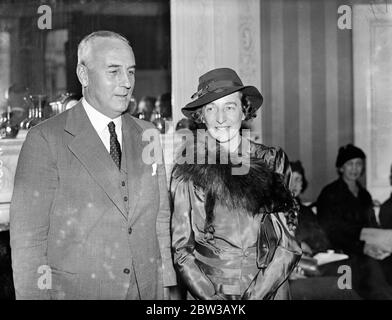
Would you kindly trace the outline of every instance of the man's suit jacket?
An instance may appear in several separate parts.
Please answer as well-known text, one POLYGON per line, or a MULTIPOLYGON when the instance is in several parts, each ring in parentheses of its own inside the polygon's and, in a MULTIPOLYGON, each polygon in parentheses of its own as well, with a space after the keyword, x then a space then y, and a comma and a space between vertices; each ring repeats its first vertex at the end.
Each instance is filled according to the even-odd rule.
POLYGON ((170 215, 164 165, 147 165, 142 159, 142 150, 149 143, 142 140, 143 130, 153 128, 152 124, 133 118, 128 114, 122 115, 123 149, 126 154, 129 195, 129 213, 126 208, 121 190, 119 171, 91 123, 80 101, 75 107, 32 128, 28 133, 19 157, 10 212, 10 224, 13 272, 17 298, 24 299, 46 298, 83 299, 125 299, 131 279, 136 276, 136 287, 142 299, 163 299, 163 286, 176 285, 170 250, 170 215), (46 265, 51 269, 51 283, 48 277, 46 265))

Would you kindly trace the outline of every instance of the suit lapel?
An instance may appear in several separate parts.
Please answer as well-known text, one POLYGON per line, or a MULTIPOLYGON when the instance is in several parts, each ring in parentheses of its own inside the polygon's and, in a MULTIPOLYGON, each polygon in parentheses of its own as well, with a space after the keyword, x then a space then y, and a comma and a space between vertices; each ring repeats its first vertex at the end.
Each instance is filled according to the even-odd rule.
POLYGON ((117 168, 91 123, 83 107, 81 101, 70 110, 67 120, 65 130, 74 136, 68 145, 70 150, 81 162, 93 178, 101 187, 110 199, 119 210, 123 216, 127 219, 127 214, 123 199, 122 199, 120 187, 118 182, 119 172, 117 168))
POLYGON ((145 144, 142 140, 142 130, 128 114, 122 116, 123 125, 122 123, 123 141, 123 149, 126 153, 127 171, 129 194, 129 211, 128 218, 130 225, 136 219, 135 213, 136 207, 141 194, 141 183, 144 167, 142 156, 143 149, 145 144))

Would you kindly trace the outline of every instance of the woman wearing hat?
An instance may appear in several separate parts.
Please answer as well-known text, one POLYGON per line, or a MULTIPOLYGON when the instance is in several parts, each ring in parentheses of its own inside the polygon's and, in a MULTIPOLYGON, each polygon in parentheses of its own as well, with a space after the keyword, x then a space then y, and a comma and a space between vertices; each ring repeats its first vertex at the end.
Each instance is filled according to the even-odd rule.
POLYGON ((263 98, 258 90, 251 86, 244 86, 235 71, 227 68, 213 69, 200 77, 198 90, 193 96, 194 100, 185 106, 182 111, 187 117, 205 125, 208 133, 198 134, 196 141, 184 148, 182 154, 188 153, 187 159, 197 159, 197 161, 178 162, 173 168, 171 180, 171 195, 173 207, 172 226, 172 245, 175 265, 182 281, 192 297, 196 299, 264 299, 287 298, 288 294, 287 279, 301 256, 301 250, 289 230, 294 224, 296 206, 287 186, 290 176, 290 170, 287 158, 283 151, 252 142, 241 136, 241 121, 251 119, 262 103, 263 98), (233 169, 244 166, 248 169, 240 174, 235 174, 233 169), (222 160, 222 154, 227 161, 222 160))
POLYGON ((339 178, 324 188, 318 198, 317 203, 317 213, 320 223, 327 233, 328 236, 334 249, 342 251, 346 253, 363 253, 364 244, 360 239, 361 229, 374 223, 373 206, 372 198, 368 191, 360 184, 359 180, 364 172, 364 163, 366 156, 362 150, 350 144, 340 148, 336 161, 336 166, 339 176, 339 178))
POLYGON ((374 299, 392 299, 392 288, 387 282, 379 262, 390 254, 377 246, 363 241, 367 230, 375 230, 366 228, 377 226, 374 215, 372 198, 368 191, 358 182, 365 170, 365 155, 363 151, 351 144, 340 147, 336 161, 336 166, 339 175, 338 179, 325 187, 321 192, 317 200, 317 215, 321 226, 325 231, 334 250, 348 254, 350 258, 353 277, 353 286, 363 298, 374 299))

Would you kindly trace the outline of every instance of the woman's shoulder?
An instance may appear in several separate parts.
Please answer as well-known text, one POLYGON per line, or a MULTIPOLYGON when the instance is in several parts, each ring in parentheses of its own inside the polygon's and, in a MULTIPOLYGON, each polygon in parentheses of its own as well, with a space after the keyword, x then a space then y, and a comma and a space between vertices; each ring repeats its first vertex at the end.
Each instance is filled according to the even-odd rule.
POLYGON ((341 179, 337 179, 323 187, 321 191, 319 196, 319 200, 322 199, 327 198, 329 199, 334 198, 334 199, 342 194, 344 194, 344 186, 342 185, 342 181, 339 180, 341 179))
POLYGON ((269 146, 250 140, 250 151, 251 155, 256 157, 257 158, 272 158, 283 157, 284 155, 284 151, 279 147, 275 147, 269 146))
POLYGON ((252 141, 251 140, 250 145, 251 153, 250 151, 251 157, 255 158, 260 159, 266 163, 269 167, 271 169, 276 172, 285 176, 285 181, 288 186, 291 172, 288 158, 286 154, 281 147, 273 147, 252 141))
POLYGON ((358 185, 360 192, 361 196, 364 200, 368 202, 373 203, 372 196, 368 190, 360 183, 356 184, 358 185))

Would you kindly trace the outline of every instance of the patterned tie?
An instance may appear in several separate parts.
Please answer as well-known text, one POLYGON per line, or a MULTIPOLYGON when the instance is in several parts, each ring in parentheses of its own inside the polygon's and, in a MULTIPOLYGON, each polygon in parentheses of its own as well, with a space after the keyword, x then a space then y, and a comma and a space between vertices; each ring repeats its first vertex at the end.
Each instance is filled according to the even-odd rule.
POLYGON ((115 124, 111 121, 108 125, 110 136, 110 154, 113 160, 119 169, 120 169, 121 165, 121 147, 116 135, 115 128, 115 124))

